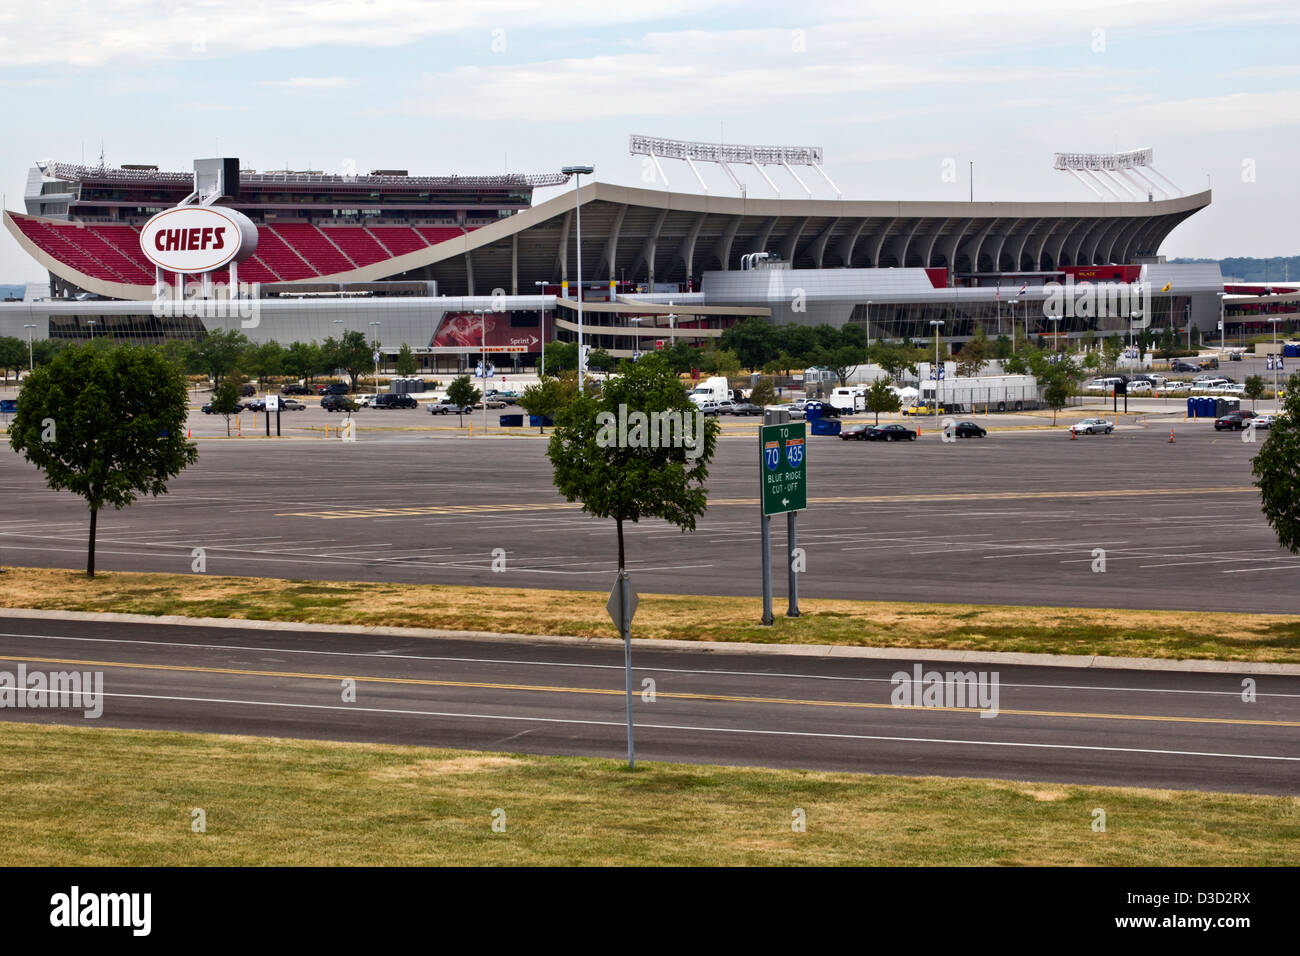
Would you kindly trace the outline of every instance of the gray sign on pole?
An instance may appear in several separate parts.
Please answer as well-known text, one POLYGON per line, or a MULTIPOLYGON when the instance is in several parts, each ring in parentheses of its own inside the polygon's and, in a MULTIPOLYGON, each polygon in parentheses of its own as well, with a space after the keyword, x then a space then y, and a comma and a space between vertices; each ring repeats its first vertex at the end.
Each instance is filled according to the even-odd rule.
POLYGON ((628 753, 628 766, 630 770, 635 767, 632 706, 631 645, 631 625, 639 600, 636 593, 632 588, 626 570, 620 570, 618 579, 613 588, 606 606, 608 613, 624 640, 625 650, 625 672, 626 714, 628 753))

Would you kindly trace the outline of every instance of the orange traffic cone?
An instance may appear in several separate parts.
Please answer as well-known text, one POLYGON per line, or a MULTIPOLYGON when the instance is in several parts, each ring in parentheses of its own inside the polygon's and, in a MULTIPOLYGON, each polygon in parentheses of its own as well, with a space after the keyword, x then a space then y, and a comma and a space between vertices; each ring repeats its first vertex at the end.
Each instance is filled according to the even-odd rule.
POLYGON ((187 428, 187 439, 192 437, 192 430, 187 428))
POLYGON ((1175 443, 1174 432, 1172 427, 1170 431, 1169 443, 1175 443))
POLYGON ((1077 440, 1077 431, 1073 425, 1070 430, 1071 432, 1071 440, 1077 440))

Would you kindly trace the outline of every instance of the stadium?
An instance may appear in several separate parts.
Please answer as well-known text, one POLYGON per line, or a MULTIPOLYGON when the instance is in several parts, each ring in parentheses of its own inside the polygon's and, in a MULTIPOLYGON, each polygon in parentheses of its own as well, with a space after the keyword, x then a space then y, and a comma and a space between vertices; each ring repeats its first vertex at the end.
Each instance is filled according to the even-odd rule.
POLYGON ((0 305, 0 334, 144 342, 199 337, 212 328, 238 328, 255 341, 321 340, 354 329, 375 338, 384 354, 408 344, 427 368, 459 367, 483 347, 531 364, 544 341, 576 339, 581 299, 584 342, 619 357, 681 341, 703 346, 731 324, 756 315, 780 323, 863 325, 870 340, 923 338, 936 334, 959 343, 981 326, 991 337, 1020 328, 1032 336, 1129 335, 1133 314, 1051 314, 1052 288, 1062 283, 1143 283, 1150 292, 1150 326, 1216 330, 1226 291, 1217 264, 1166 264, 1160 247, 1176 226, 1211 203, 1209 191, 1185 196, 1142 175, 1151 151, 1085 157, 1073 168, 1059 162, 1098 195, 1094 202, 844 200, 823 171, 818 147, 737 147, 632 137, 632 151, 649 157, 666 184, 661 158, 714 164, 750 163, 773 188, 773 198, 723 195, 681 191, 573 181, 569 174, 419 175, 392 169, 357 175, 243 169, 238 159, 196 160, 194 173, 164 171, 148 164, 98 168, 43 160, 29 170, 23 213, 4 210, 4 225, 49 276, 48 288, 30 289, 25 302, 0 305), (256 228, 255 251, 237 265, 183 278, 162 269, 141 249, 142 230, 151 218, 196 199, 200 168, 224 170, 219 189, 201 197, 212 208, 238 211, 256 228), (834 197, 816 198, 793 167, 813 167, 833 189, 834 197), (763 168, 783 167, 800 187, 801 196, 784 197, 763 168), (575 187, 534 205, 533 190, 570 184, 575 187), (182 288, 210 308, 179 309, 182 288), (1132 181, 1132 173, 1148 186, 1123 192, 1108 183, 1132 181), (218 308, 233 288, 242 310, 218 308))

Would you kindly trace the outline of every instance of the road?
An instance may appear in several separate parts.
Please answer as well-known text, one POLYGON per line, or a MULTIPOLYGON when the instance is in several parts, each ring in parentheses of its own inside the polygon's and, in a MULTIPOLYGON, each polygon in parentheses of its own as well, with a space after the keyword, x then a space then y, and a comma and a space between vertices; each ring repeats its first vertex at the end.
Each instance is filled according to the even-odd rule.
MULTIPOLYGON (((925 663, 923 671, 997 670, 999 713, 990 719, 971 709, 901 708, 891 705, 892 674, 911 673, 913 663, 638 648, 634 652, 635 719, 638 759, 919 775, 965 776, 1293 795, 1300 786, 1300 677, 1258 676, 1256 702, 1243 703, 1241 675, 925 663), (653 703, 639 696, 647 678, 653 682, 653 703)), ((343 634, 320 628, 269 631, 237 628, 6 618, 0 622, 0 671, 101 671, 105 696, 102 717, 86 720, 79 710, 0 709, 0 719, 387 743, 625 759, 622 647, 343 634), (356 681, 355 703, 343 700, 345 679, 356 681)))
MULTIPOLYGON (((1203 423, 1177 423, 1070 440, 1066 429, 994 431, 986 438, 946 443, 926 424, 917 442, 877 444, 813 438, 808 449, 809 509, 800 516, 799 543, 807 552, 804 596, 1041 605, 1295 612, 1300 559, 1280 549, 1262 516, 1249 468, 1257 447, 1203 423), (1096 549, 1105 550, 1106 572, 1093 572, 1096 549)), ((99 569, 191 572, 194 548, 204 548, 206 573, 316 579, 393 581, 608 590, 617 564, 613 524, 588 517, 555 493, 544 439, 415 435, 362 430, 357 442, 299 440, 200 441, 200 462, 172 482, 169 495, 100 514, 97 559, 99 569), (505 552, 504 572, 492 571, 495 550, 505 552)), ((710 507, 691 535, 653 519, 627 528, 629 565, 639 591, 753 595, 760 587, 756 438, 722 438, 709 480, 710 507)), ((0 490, 7 505, 0 523, 0 563, 83 568, 88 515, 80 498, 46 489, 38 472, 6 447, 0 448, 0 490)), ((784 547, 784 522, 775 522, 774 548, 784 547)))

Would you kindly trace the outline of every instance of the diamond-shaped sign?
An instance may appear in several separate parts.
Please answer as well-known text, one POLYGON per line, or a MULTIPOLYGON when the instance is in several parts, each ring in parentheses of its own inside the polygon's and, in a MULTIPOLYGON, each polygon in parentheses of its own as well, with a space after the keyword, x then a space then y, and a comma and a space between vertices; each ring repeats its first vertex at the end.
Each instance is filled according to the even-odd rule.
POLYGON ((629 600, 625 615, 621 606, 621 580, 616 580, 606 606, 607 611, 616 628, 621 632, 624 628, 630 626, 639 602, 638 595, 629 583, 628 588, 629 600))

